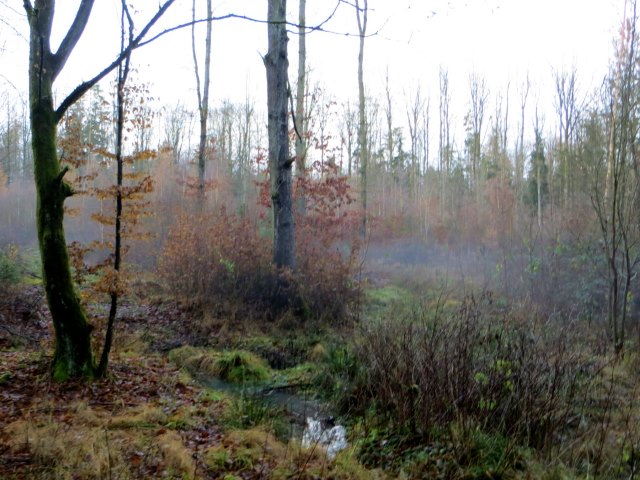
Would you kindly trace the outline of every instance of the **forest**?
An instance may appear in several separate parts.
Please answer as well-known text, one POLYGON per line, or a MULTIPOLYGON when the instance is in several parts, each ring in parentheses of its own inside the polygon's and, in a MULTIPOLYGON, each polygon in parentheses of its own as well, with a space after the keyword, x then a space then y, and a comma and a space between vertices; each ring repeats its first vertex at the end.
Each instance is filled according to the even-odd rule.
POLYGON ((28 81, 18 86, 0 74, 0 479, 409 479, 640 479, 640 56, 636 0, 621 2, 606 75, 592 84, 576 66, 550 65, 542 85, 525 75, 498 88, 479 70, 460 83, 443 63, 431 83, 398 86, 403 76, 388 68, 377 89, 365 66, 378 52, 368 47, 389 28, 375 16, 379 0, 325 0, 326 15, 319 21, 307 19, 307 1, 269 0, 253 12, 221 13, 231 2, 163 0, 152 6, 114 0, 113 53, 69 88, 67 71, 85 67, 71 59, 86 37, 99 2, 78 0, 68 23, 60 20, 55 0, 0 1, 0 63, 10 34, 19 39, 28 81), (261 75, 266 95, 237 102, 216 93, 215 29, 226 21, 242 22, 261 32, 261 75), (179 103, 166 103, 138 60, 145 48, 183 31, 189 40, 190 83, 179 103), (353 95, 344 101, 314 76, 310 35, 332 36, 358 47, 349 71, 341 72, 353 95), (184 22, 171 14, 176 8, 188 13, 184 22), (346 27, 335 19, 344 12, 352 24, 346 27))

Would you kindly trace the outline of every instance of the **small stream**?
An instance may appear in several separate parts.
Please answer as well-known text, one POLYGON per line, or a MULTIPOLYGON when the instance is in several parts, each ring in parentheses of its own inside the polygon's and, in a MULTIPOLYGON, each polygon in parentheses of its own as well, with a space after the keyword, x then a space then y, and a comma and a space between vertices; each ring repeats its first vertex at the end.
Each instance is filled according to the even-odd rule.
POLYGON ((287 413, 291 418, 293 427, 291 437, 300 439, 304 448, 319 446, 325 449, 329 458, 334 458, 337 453, 348 446, 345 427, 335 423, 326 404, 311 396, 297 393, 287 386, 275 387, 260 385, 243 385, 226 382, 216 378, 199 378, 198 380, 204 385, 209 388, 239 396, 249 396, 271 406, 285 408, 287 413))

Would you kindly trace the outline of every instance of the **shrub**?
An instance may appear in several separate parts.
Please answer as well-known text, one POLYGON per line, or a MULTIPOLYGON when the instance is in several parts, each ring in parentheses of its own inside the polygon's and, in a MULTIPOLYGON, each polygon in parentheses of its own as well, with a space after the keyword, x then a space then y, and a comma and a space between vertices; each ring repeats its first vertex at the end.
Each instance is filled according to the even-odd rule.
MULTIPOLYGON (((542 448, 550 446, 571 415, 573 403, 580 391, 581 372, 577 354, 570 354, 566 349, 568 332, 549 332, 533 324, 497 317, 490 295, 484 295, 479 299, 471 297, 465 300, 457 312, 448 318, 437 313, 430 315, 422 311, 413 318, 388 319, 363 325, 355 337, 352 348, 359 369, 354 369, 353 360, 343 364, 350 380, 350 387, 337 390, 342 405, 361 415, 374 412, 374 417, 381 428, 388 429, 419 442, 431 442, 439 431, 451 432, 454 425, 461 439, 469 439, 474 432, 480 431, 511 438, 522 445, 542 448)), ((339 363, 332 361, 328 364, 334 371, 339 363)))
POLYGON ((271 267, 267 242, 258 235, 253 225, 247 220, 221 211, 214 215, 181 215, 176 224, 170 231, 159 264, 159 271, 172 292, 197 304, 228 310, 232 305, 240 310, 239 314, 260 312, 275 294, 275 270, 271 267))
POLYGON ((308 223, 297 231, 298 267, 297 272, 277 271, 271 262, 271 240, 261 235, 258 226, 248 219, 228 214, 224 209, 216 214, 199 216, 182 215, 170 232, 159 263, 159 272, 172 292, 201 306, 213 309, 221 314, 273 320, 290 311, 299 319, 321 319, 336 323, 347 319, 357 299, 358 289, 352 278, 357 254, 355 248, 346 258, 322 235, 316 234, 321 225, 313 227, 308 223))

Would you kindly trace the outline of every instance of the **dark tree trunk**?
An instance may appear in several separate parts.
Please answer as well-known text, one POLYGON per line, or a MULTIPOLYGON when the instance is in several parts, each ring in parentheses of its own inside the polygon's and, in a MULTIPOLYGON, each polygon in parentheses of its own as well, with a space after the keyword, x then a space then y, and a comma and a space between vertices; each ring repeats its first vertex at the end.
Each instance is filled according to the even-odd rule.
MULTIPOLYGON (((90 335, 92 328, 80 303, 72 279, 63 224, 65 199, 72 194, 72 189, 63 179, 66 169, 62 170, 56 149, 57 126, 59 119, 53 106, 52 85, 66 59, 64 49, 69 34, 65 39, 57 54, 51 54, 49 42, 54 10, 54 0, 38 0, 32 9, 30 2, 24 2, 30 24, 30 63, 29 67, 30 111, 32 130, 32 145, 37 196, 37 231, 43 271, 43 282, 55 330, 56 344, 52 371, 55 379, 62 380, 72 377, 94 377, 95 365, 91 348, 90 335)), ((87 18, 93 2, 83 2, 79 11, 79 17, 83 11, 87 18)), ((83 27, 74 22, 70 34, 75 27, 80 29, 79 36, 83 27)))
POLYGON ((81 0, 74 20, 55 53, 51 52, 50 41, 56 0, 22 0, 30 28, 29 101, 33 157, 37 199, 37 231, 43 271, 43 282, 55 332, 55 352, 52 367, 53 378, 60 380, 75 377, 95 378, 96 368, 91 347, 91 326, 81 305, 73 284, 64 230, 64 201, 74 193, 71 188, 63 179, 67 169, 61 167, 56 148, 57 126, 66 111, 92 87, 119 65, 130 52, 138 46, 150 29, 175 1, 166 0, 159 7, 157 12, 118 58, 90 80, 80 83, 55 110, 52 97, 53 84, 82 35, 92 11, 94 0, 81 0))
POLYGON ((273 262, 279 268, 295 269, 295 241, 292 196, 292 169, 293 159, 289 157, 288 119, 287 102, 289 96, 287 71, 288 67, 286 22, 286 0, 268 0, 268 52, 264 59, 267 74, 269 158, 271 181, 271 194, 273 207, 274 221, 273 262))

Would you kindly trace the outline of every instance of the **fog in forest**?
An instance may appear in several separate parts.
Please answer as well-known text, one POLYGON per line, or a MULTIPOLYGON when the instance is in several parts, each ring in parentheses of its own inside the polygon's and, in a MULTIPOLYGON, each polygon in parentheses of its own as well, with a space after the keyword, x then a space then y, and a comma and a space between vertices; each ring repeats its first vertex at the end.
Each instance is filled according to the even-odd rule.
MULTIPOLYGON (((137 10, 125 0, 106 13, 85 0, 52 11, 53 0, 24 1, 24 12, 0 0, 0 46, 0 66, 15 60, 27 75, 0 72, 0 305, 0 478, 253 478, 634 479, 640 473, 640 63, 636 0, 595 5, 560 1, 555 17, 539 27, 542 39, 520 38, 510 46, 499 32, 538 38, 512 5, 498 0, 461 4, 399 2, 396 10, 373 0, 338 1, 332 11, 305 1, 268 0, 264 18, 239 1, 237 13, 225 14, 230 2, 176 2, 168 0, 137 10), (460 45, 439 48, 432 35, 455 23, 463 32, 460 45), (259 79, 242 57, 260 31, 259 79), (591 27, 594 39, 609 34, 610 55, 586 41, 582 49, 566 37, 586 38, 591 27), (232 32, 254 27, 234 49, 231 41, 220 56, 219 34, 232 32), (568 27, 578 7, 585 9, 584 25, 568 27), (95 26, 96 17, 116 22, 112 33, 95 26), (109 54, 101 51, 114 31, 120 36, 109 54), (158 55, 159 44, 165 57, 182 48, 174 64, 158 55), (71 55, 77 43, 86 65, 71 55)), ((518 0, 534 25, 541 12, 518 0)))

